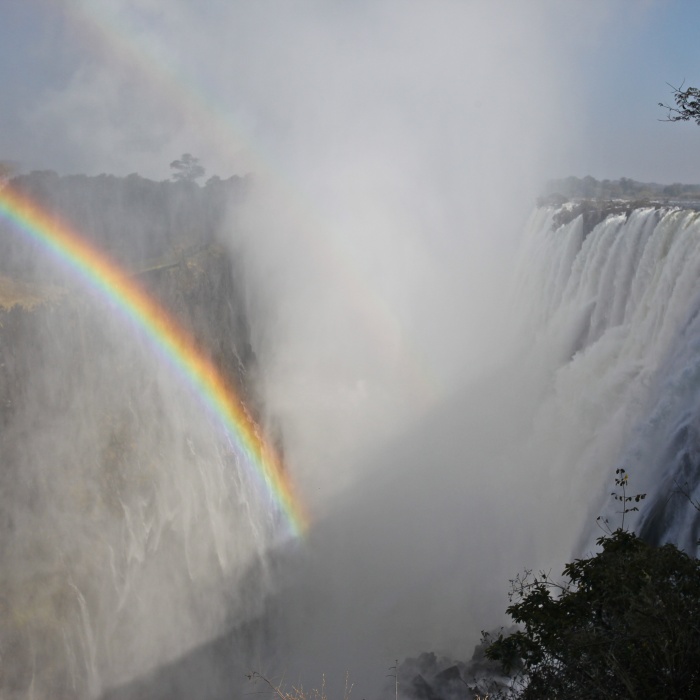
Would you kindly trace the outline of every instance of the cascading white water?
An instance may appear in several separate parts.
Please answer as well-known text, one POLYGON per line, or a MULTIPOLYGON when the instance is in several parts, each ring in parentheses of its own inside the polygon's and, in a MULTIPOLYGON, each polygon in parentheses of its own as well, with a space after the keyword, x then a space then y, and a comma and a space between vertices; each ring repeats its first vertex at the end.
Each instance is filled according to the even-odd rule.
POLYGON ((548 388, 535 420, 533 435, 553 468, 565 469, 570 490, 586 501, 588 524, 582 522, 583 541, 590 544, 591 514, 605 511, 614 527, 621 520, 605 502, 615 469, 622 466, 631 476, 634 492, 648 492, 640 519, 627 521, 656 542, 671 541, 694 551, 698 534, 698 512, 680 490, 697 501, 699 468, 697 456, 698 394, 698 305, 700 301, 700 216, 697 211, 648 207, 611 215, 587 232, 581 215, 558 227, 554 221, 567 210, 540 209, 531 217, 522 270, 523 283, 531 310, 523 325, 533 358, 537 356, 548 388))

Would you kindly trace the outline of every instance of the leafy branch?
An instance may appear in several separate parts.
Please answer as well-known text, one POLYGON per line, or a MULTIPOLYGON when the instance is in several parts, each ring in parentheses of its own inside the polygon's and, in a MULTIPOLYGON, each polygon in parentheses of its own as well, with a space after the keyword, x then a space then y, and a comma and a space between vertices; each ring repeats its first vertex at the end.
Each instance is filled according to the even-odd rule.
MULTIPOLYGON (((646 498, 646 493, 639 493, 632 496, 627 496, 627 489, 629 482, 629 476, 624 468, 619 468, 615 470, 616 476, 614 480, 615 485, 621 489, 621 493, 615 491, 611 492, 612 498, 622 504, 622 510, 616 512, 621 516, 621 522, 620 529, 625 531, 625 517, 628 513, 635 512, 639 510, 638 506, 629 504, 635 503, 639 503, 646 498)), ((598 515, 596 522, 601 529, 608 534, 613 534, 608 519, 598 515)))
POLYGON ((675 107, 661 102, 657 104, 668 111, 667 118, 660 120, 672 122, 693 120, 700 126, 700 88, 690 87, 683 91, 683 83, 678 87, 669 84, 673 91, 675 107))

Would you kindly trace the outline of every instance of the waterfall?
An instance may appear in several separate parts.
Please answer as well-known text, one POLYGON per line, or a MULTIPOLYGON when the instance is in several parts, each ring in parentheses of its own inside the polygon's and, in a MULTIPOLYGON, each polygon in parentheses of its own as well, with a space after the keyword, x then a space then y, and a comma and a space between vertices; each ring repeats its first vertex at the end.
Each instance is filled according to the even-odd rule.
MULTIPOLYGON (((615 468, 624 468, 629 473, 634 492, 648 493, 638 518, 630 521, 641 534, 656 542, 674 542, 691 551, 696 551, 700 515, 690 500, 698 501, 700 481, 698 442, 700 307, 700 215, 697 211, 658 207, 641 207, 610 215, 593 227, 566 207, 558 210, 541 208, 531 217, 522 259, 520 298, 526 298, 531 311, 525 313, 522 325, 525 352, 539 364, 547 389, 536 415, 533 433, 551 445, 547 459, 552 466, 563 459, 576 493, 594 496, 589 508, 608 515, 611 522, 619 524, 619 516, 606 504, 615 468)), ((582 544, 590 541, 591 529, 583 523, 582 544)))

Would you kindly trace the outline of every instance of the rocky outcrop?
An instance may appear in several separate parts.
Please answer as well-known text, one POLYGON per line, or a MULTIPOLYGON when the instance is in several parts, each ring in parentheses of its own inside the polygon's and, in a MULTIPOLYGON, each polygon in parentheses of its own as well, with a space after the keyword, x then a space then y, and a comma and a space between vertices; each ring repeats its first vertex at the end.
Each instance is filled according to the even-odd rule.
POLYGON ((581 216, 583 223, 584 238, 599 224, 610 216, 623 214, 627 219, 634 209, 651 207, 658 210, 662 205, 645 200, 630 201, 618 200, 604 201, 600 200, 582 200, 567 206, 560 206, 554 217, 553 224, 556 229, 568 223, 581 216))
POLYGON ((398 667, 399 695, 410 700, 469 700, 479 696, 483 697, 495 691, 506 687, 508 679, 502 677, 499 664, 491 661, 485 657, 485 644, 479 644, 475 648, 472 658, 465 662, 455 660, 439 656, 432 652, 421 653, 418 657, 405 659, 398 667))

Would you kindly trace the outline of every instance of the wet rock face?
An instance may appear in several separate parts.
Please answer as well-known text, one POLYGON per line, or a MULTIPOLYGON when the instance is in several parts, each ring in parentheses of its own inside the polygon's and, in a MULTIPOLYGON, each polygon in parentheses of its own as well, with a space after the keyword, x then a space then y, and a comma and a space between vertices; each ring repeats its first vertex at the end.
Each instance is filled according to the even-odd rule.
POLYGON ((245 306, 245 284, 243 266, 229 255, 224 248, 215 243, 204 246, 198 246, 189 253, 183 252, 174 263, 167 263, 139 273, 135 277, 183 326, 245 398, 249 407, 254 409, 258 402, 253 389, 256 361, 251 342, 249 322, 245 306))
MULTIPOLYGON (((255 373, 256 359, 251 345, 250 332, 244 301, 242 268, 220 246, 213 244, 197 248, 191 255, 183 254, 175 264, 168 263, 133 276, 195 340, 200 350, 209 355, 219 369, 254 407, 257 403, 252 380, 255 373)), ((71 367, 71 375, 52 379, 77 381, 93 356, 103 356, 108 353, 111 340, 101 320, 111 312, 94 305, 83 291, 52 288, 49 292, 36 285, 21 285, 34 292, 15 297, 17 304, 9 296, 0 307, 0 421, 6 422, 12 414, 12 406, 24 389, 30 376, 36 376, 44 368, 65 362, 71 367)))
MULTIPOLYGON (((220 626, 257 606, 260 590, 240 585, 241 576, 259 563, 276 523, 262 515, 264 496, 256 491, 254 475, 205 403, 158 348, 98 288, 85 285, 19 228, 0 222, 0 660, 0 697, 52 697, 89 698, 150 672, 225 632, 220 626)), ((199 352, 212 361, 255 418, 264 412, 255 390, 256 360, 251 344, 242 264, 216 242, 225 221, 228 226, 246 187, 241 178, 213 179, 202 188, 192 183, 153 182, 137 176, 61 177, 53 173, 34 173, 13 179, 11 185, 49 215, 55 216, 126 271, 195 341, 199 352)))
MULTIPOLYGON (((201 621, 200 638, 208 638, 237 602, 226 598, 233 595, 236 557, 249 562, 257 555, 238 502, 246 492, 232 457, 216 452, 207 421, 183 406, 191 398, 149 347, 109 306, 89 291, 68 287, 59 294, 33 295, 34 304, 15 303, 0 309, 0 659, 0 697, 24 697, 31 688, 37 697, 94 698, 104 689, 181 653, 178 640, 201 621)), ((196 339, 198 344, 246 400, 254 413, 260 410, 253 385, 255 366, 242 292, 242 274, 223 249, 208 244, 140 276, 140 282, 196 339)))

